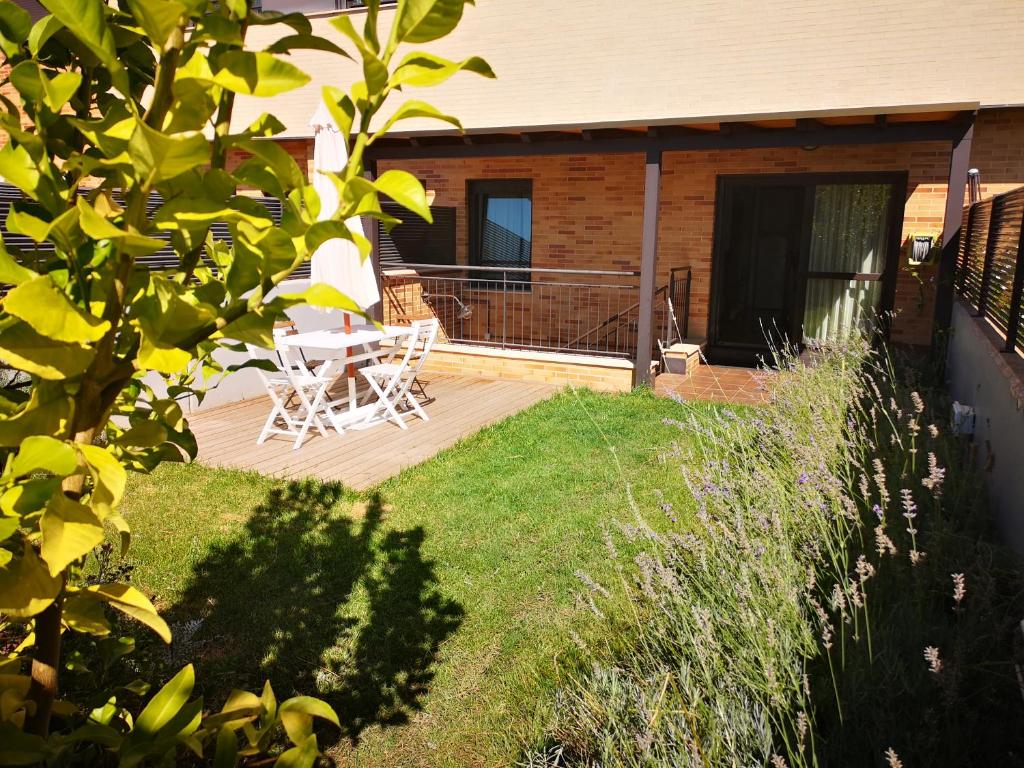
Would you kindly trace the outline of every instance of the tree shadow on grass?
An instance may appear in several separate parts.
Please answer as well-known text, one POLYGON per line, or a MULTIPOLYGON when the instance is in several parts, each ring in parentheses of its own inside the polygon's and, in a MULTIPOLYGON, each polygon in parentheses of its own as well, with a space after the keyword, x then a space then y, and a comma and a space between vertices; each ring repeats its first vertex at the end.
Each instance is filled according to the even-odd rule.
POLYGON ((440 644, 459 627, 464 611, 458 603, 440 594, 433 562, 423 557, 424 529, 382 530, 384 509, 378 494, 371 497, 362 516, 336 510, 344 495, 340 485, 296 481, 276 487, 252 513, 242 529, 225 542, 214 542, 195 567, 181 599, 169 616, 203 620, 190 639, 191 625, 182 621, 176 629, 178 665, 195 657, 210 704, 222 699, 231 688, 257 689, 269 678, 280 700, 296 694, 315 695, 331 703, 341 718, 344 733, 354 744, 369 725, 399 725, 420 709, 434 674, 433 670, 440 644))

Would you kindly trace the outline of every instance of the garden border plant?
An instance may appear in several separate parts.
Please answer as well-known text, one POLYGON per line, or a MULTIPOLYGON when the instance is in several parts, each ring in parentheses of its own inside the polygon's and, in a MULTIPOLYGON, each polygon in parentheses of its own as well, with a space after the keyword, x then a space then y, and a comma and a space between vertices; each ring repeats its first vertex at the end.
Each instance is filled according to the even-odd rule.
POLYGON ((808 362, 789 349, 780 352, 768 407, 728 412, 714 425, 692 418, 683 402, 676 423, 685 437, 662 457, 683 466, 691 497, 661 502, 670 527, 649 525, 637 508, 606 542, 629 600, 628 610, 616 610, 604 586, 584 578, 588 596, 608 618, 607 640, 587 648, 588 666, 573 673, 556 698, 546 741, 526 753, 525 764, 607 766, 755 765, 790 766, 888 764, 962 765, 977 760, 995 765, 1020 752, 1024 723, 1012 662, 1012 629, 1024 609, 1019 561, 992 541, 977 477, 964 456, 962 439, 946 434, 943 396, 910 382, 914 368, 894 365, 887 353, 860 341, 816 352, 808 362), (620 554, 622 539, 642 549, 631 563, 620 554))
POLYGON ((121 764, 173 760, 179 744, 226 765, 274 749, 282 731, 294 746, 276 757, 279 765, 310 765, 318 753, 312 718, 338 719, 325 704, 299 696, 278 706, 272 692, 233 694, 220 714, 204 715, 201 699, 190 700, 193 672, 187 667, 150 700, 137 717, 116 697, 92 713, 58 699, 62 636, 67 630, 110 640, 110 607, 170 639, 168 627, 146 597, 127 583, 85 583, 81 564, 112 528, 129 544, 129 524, 117 513, 128 473, 195 456, 197 447, 176 399, 196 394, 232 371, 218 364, 215 351, 248 342, 270 347, 272 325, 291 306, 306 302, 358 312, 358 307, 335 289, 317 283, 298 295, 274 291, 329 238, 350 239, 366 258, 370 242, 344 225, 354 215, 396 224, 380 207, 381 194, 430 221, 426 192, 413 175, 393 169, 372 180, 363 176, 364 151, 403 118, 433 118, 459 126, 458 120, 417 99, 406 100, 385 118, 377 119, 392 92, 436 85, 462 70, 493 77, 482 58, 453 61, 400 47, 443 38, 459 23, 467 0, 400 0, 384 35, 378 31, 379 1, 368 0, 361 33, 347 14, 330 21, 360 65, 364 77, 347 91, 326 86, 323 98, 349 147, 345 169, 331 176, 341 201, 333 217, 319 221, 320 201, 299 165, 272 138, 285 128, 271 113, 240 129, 231 120, 237 95, 271 98, 310 81, 286 56, 303 48, 351 59, 339 44, 315 34, 304 15, 254 11, 249 0, 40 0, 49 13, 37 22, 11 0, 0 0, 0 50, 19 103, 3 98, 0 126, 9 141, 0 151, 0 175, 26 195, 9 214, 7 228, 47 247, 18 253, 0 245, 0 282, 9 286, 0 309, 0 360, 31 378, 29 388, 0 391, 0 445, 5 455, 0 485, 0 621, 7 637, 21 625, 21 642, 0 661, 0 763, 98 759, 96 749, 115 754, 121 764), (155 273, 137 262, 170 243, 178 257, 177 266, 155 273), (259 51, 246 44, 248 30, 269 24, 282 34, 259 51), (281 201, 280 225, 260 202, 237 191, 245 185, 281 201), (229 225, 231 246, 211 237, 215 221, 229 225), (168 385, 163 396, 146 383, 153 372, 168 385), (229 170, 228 152, 240 152, 249 158, 229 170), (155 194, 161 202, 151 218, 146 211, 155 194))

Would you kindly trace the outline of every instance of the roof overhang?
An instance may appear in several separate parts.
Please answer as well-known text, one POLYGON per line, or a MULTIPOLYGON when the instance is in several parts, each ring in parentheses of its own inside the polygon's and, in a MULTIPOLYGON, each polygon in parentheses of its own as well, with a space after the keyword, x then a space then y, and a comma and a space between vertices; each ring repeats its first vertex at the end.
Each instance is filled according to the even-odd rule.
POLYGON ((869 107, 854 109, 746 114, 596 125, 544 126, 460 132, 449 131, 391 133, 374 144, 369 157, 379 159, 439 157, 512 156, 744 149, 775 147, 800 147, 811 149, 825 145, 878 144, 930 141, 953 142, 961 138, 972 123, 979 106, 977 102, 869 107))

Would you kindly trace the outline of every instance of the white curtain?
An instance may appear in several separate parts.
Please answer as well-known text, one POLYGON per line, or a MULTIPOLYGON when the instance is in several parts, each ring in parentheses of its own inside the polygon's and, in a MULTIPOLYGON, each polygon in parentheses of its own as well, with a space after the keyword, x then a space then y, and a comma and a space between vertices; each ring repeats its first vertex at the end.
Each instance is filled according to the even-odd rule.
POLYGON ((834 184, 816 186, 809 268, 803 327, 805 342, 840 342, 871 326, 876 316, 881 296, 881 280, 852 280, 814 275, 829 272, 881 274, 885 268, 888 210, 892 188, 885 184, 834 184))

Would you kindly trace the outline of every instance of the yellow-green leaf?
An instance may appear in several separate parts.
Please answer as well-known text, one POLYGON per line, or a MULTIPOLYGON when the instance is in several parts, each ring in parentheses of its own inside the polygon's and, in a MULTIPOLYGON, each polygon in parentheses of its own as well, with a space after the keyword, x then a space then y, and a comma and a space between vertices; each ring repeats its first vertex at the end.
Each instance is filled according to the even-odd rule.
POLYGON ((110 583, 86 587, 82 592, 90 594, 148 626, 166 642, 171 643, 171 632, 165 621, 161 618, 148 598, 135 588, 127 585, 110 583))
POLYGON ((25 321, 38 333, 48 338, 63 342, 86 343, 100 340, 110 327, 109 322, 92 316, 73 304, 65 293, 57 288, 48 275, 40 275, 15 287, 3 301, 6 312, 25 321))
POLYGON ((283 294, 279 297, 289 306, 297 304, 308 304, 324 308, 339 309, 363 315, 362 309, 351 299, 332 286, 324 283, 315 283, 301 293, 283 294))
POLYGON ((122 499, 127 481, 127 473, 118 459, 105 447, 88 444, 77 444, 76 446, 81 453, 93 478, 93 488, 90 500, 90 504, 99 515, 104 518, 113 512, 122 499))
POLYGON ((147 369, 169 374, 179 373, 185 370, 192 359, 191 353, 170 345, 156 342, 149 336, 144 334, 137 359, 138 366, 142 369, 147 369))
POLYGON ((65 624, 73 630, 99 637, 108 635, 111 629, 104 610, 104 604, 89 595, 84 595, 78 592, 71 592, 64 601, 62 618, 65 624))
POLYGON ((11 466, 11 471, 14 476, 23 476, 39 470, 44 470, 60 476, 65 476, 74 472, 78 466, 77 456, 73 448, 65 442, 46 436, 35 435, 26 438, 20 446, 11 466))
POLYGON ((114 28, 106 19, 106 7, 102 0, 40 0, 41 4, 72 32, 102 62, 109 72, 114 86, 126 96, 129 92, 127 73, 118 56, 113 32, 114 28))
POLYGON ((111 515, 106 518, 105 522, 110 524, 118 532, 120 540, 120 556, 123 558, 129 551, 131 540, 131 533, 130 528, 126 520, 120 515, 111 515))
POLYGON ((81 82, 81 75, 76 72, 62 72, 51 78, 33 61, 27 60, 20 63, 12 69, 10 74, 11 82, 27 101, 44 103, 53 113, 58 113, 78 88, 81 82))
POLYGON ((19 46, 25 39, 29 32, 31 24, 31 17, 23 8, 8 0, 4 0, 0 5, 0 49, 9 57, 15 56, 18 52, 19 46))
POLYGON ((414 52, 405 56, 389 80, 391 87, 407 85, 419 87, 427 87, 439 85, 460 71, 466 71, 490 78, 496 77, 489 65, 482 58, 474 56, 458 62, 446 59, 427 52, 414 52))
POLYGON ((26 322, 15 322, 6 325, 0 332, 0 358, 12 366, 45 379, 56 381, 74 377, 85 371, 93 360, 94 353, 90 348, 77 344, 61 342, 38 333, 26 322))
POLYGON ((336 713, 328 704, 321 700, 308 696, 297 696, 287 700, 280 705, 278 713, 289 739, 295 744, 301 744, 312 732, 312 721, 315 716, 324 719, 340 727, 339 721, 336 713))
POLYGON ((40 520, 40 529, 42 533, 42 542, 40 553, 47 564, 51 575, 55 576, 62 572, 67 566, 85 555, 105 540, 102 522, 90 508, 59 493, 53 495, 40 520))
POLYGON ((448 34, 456 27, 462 16, 467 0, 407 0, 399 4, 397 23, 398 27, 397 31, 398 41, 408 43, 420 43, 435 40, 448 34))
POLYGON ((177 673, 147 704, 136 721, 133 732, 142 737, 153 737, 180 712, 188 701, 194 687, 195 679, 194 668, 190 663, 177 673))
POLYGON ((62 385, 46 382, 38 382, 32 389, 29 401, 21 406, 17 412, 6 417, 0 417, 0 446, 9 447, 18 447, 27 436, 42 434, 60 435, 65 432, 71 414, 72 404, 62 385))
POLYGON ((128 152, 137 172, 153 182, 158 182, 174 178, 186 172, 202 166, 209 162, 210 154, 210 145, 208 140, 201 132, 189 132, 171 135, 162 134, 137 120, 129 143, 128 152))
POLYGON ((318 748, 316 736, 311 734, 296 746, 284 751, 274 764, 274 768, 312 768, 318 756, 318 748))
POLYGON ((182 23, 187 12, 185 5, 174 0, 128 0, 128 6, 132 14, 156 46, 162 49, 175 29, 182 23))
POLYGON ((40 510, 48 503, 50 497, 60 487, 61 477, 37 477, 17 484, 6 490, 0 498, 0 510, 4 515, 17 518, 27 515, 40 510))
POLYGON ((123 230, 102 216, 80 196, 76 203, 80 213, 79 221, 83 232, 93 239, 98 240, 108 239, 117 242, 125 253, 131 256, 140 256, 152 253, 167 245, 164 241, 134 232, 123 230))
POLYGON ((268 52, 259 52, 232 50, 218 57, 216 61, 217 70, 213 76, 213 81, 218 85, 230 91, 260 97, 272 97, 303 86, 310 81, 310 76, 292 64, 268 52))
POLYGON ((460 122, 456 117, 442 113, 440 110, 425 102, 417 100, 408 100, 398 107, 374 135, 374 139, 387 133, 394 124, 401 120, 418 118, 431 119, 446 122, 461 130, 462 126, 460 122))
POLYGON ((38 277, 37 273, 19 264, 13 256, 9 253, 1 241, 0 244, 0 282, 15 286, 38 277))
POLYGON ((22 556, 10 562, 0 570, 0 613, 13 617, 29 617, 37 615, 53 602, 60 590, 62 581, 59 577, 52 576, 45 565, 39 558, 32 547, 26 543, 23 548, 22 556))
POLYGON ((376 188, 399 204, 420 216, 428 222, 432 222, 432 217, 424 188, 420 182, 413 174, 399 170, 387 170, 374 183, 376 188))

